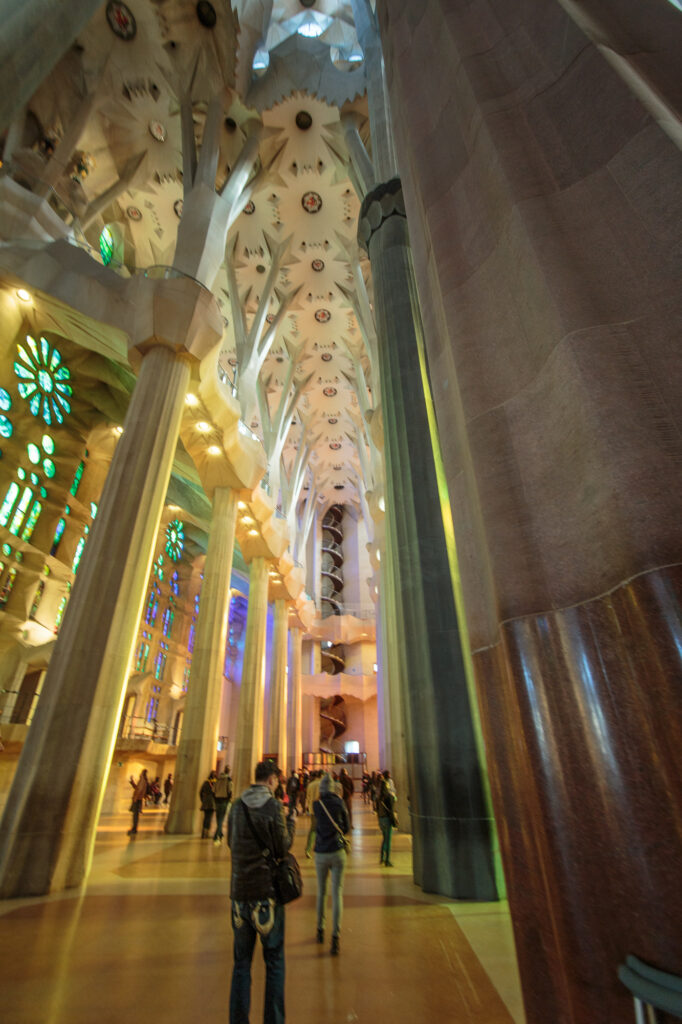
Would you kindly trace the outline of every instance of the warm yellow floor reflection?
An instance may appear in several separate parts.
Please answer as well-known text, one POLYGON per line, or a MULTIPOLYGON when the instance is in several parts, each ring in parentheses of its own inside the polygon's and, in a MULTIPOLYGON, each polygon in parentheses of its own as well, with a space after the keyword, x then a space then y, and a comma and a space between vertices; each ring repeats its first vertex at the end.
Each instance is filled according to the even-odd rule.
MULTIPOLYGON (((229 851, 197 838, 165 836, 163 810, 145 812, 136 841, 126 840, 127 818, 105 818, 101 823, 91 876, 86 891, 42 899, 0 902, 0 1018, 4 1024, 187 1024, 196 1019, 227 1022, 232 940, 228 909, 229 851)), ((305 896, 286 910, 287 1019, 295 1024, 322 1021, 326 1024, 389 1021, 393 1024, 523 1024, 523 1015, 506 904, 462 904, 426 895, 411 883, 409 836, 395 835, 392 870, 378 866, 380 839, 373 815, 356 799, 353 851, 346 877, 345 906, 340 958, 330 958, 327 946, 315 945, 315 885, 312 864, 302 856, 309 819, 300 818, 295 850, 304 870, 305 896)), ((254 962, 252 1023, 262 1020, 263 967, 258 949, 254 962)))

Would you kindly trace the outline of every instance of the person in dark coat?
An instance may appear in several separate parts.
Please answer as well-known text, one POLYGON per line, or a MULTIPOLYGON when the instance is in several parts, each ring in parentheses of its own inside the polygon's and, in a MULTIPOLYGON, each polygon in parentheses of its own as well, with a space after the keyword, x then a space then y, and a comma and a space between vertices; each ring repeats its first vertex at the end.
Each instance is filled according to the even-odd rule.
POLYGON ((233 802, 228 819, 228 839, 232 860, 231 889, 232 923, 234 935, 234 961, 230 999, 230 1024, 243 1024, 249 1020, 251 981, 251 966, 256 939, 260 937, 266 969, 264 1020, 267 1024, 283 1024, 285 1019, 284 1002, 284 906, 277 902, 269 861, 262 853, 265 847, 277 861, 285 856, 294 840, 295 818, 285 818, 284 807, 274 796, 279 780, 277 767, 270 761, 258 763, 255 772, 255 783, 233 802))
POLYGON ((216 806, 214 791, 216 776, 216 772, 212 770, 202 784, 199 793, 201 804, 201 810, 203 813, 202 838, 209 838, 212 819, 216 806))
POLYGON ((338 955, 340 948, 340 931, 343 908, 343 883, 347 856, 342 836, 350 831, 350 822, 345 803, 334 791, 334 784, 329 774, 324 774, 320 782, 319 798, 312 803, 316 826, 315 851, 315 862, 317 878, 317 943, 324 942, 325 910, 328 877, 331 872, 332 884, 332 931, 331 954, 338 955))

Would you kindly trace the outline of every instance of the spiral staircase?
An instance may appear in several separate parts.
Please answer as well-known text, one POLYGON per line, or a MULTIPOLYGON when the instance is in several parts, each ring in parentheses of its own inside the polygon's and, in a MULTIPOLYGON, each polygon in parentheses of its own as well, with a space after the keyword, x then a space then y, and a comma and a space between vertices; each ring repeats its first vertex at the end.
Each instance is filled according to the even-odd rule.
MULTIPOLYGON (((322 618, 343 614, 343 604, 342 595, 344 583, 343 572, 343 507, 333 504, 326 513, 322 525, 322 581, 321 586, 322 618)), ((343 707, 343 698, 337 695, 323 700, 320 711, 320 750, 333 754, 331 743, 346 731, 346 719, 343 707)), ((345 669, 345 652, 343 644, 322 643, 321 652, 321 670, 334 676, 345 669)))

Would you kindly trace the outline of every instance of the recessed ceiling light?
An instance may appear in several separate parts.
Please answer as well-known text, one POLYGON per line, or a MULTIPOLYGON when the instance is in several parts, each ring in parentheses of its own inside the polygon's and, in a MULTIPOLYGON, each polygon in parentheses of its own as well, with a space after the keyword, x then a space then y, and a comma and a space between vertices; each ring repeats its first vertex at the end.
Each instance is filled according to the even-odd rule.
POLYGON ((210 424, 204 421, 199 421, 196 425, 196 429, 201 432, 204 433, 210 432, 211 428, 212 429, 210 424))
POLYGON ((215 445, 211 445, 207 450, 209 455, 216 456, 221 454, 221 450, 219 446, 215 445))
POLYGON ((117 435, 117 436, 121 436, 123 432, 123 427, 119 425, 113 428, 113 433, 117 435))
POLYGON ((19 288, 16 293, 19 299, 25 302, 31 301, 31 294, 25 289, 19 288))
POLYGON ((197 406, 199 404, 199 400, 195 394, 191 393, 187 393, 185 398, 185 402, 188 406, 193 407, 197 406))
POLYGON ((259 531, 255 529, 253 529, 248 531, 250 536, 257 536, 259 535, 259 531))

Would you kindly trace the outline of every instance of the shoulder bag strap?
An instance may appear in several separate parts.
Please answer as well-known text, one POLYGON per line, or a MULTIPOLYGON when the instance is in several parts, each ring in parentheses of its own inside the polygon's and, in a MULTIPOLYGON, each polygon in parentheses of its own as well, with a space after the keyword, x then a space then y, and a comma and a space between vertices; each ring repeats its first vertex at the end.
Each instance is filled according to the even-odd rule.
POLYGON ((329 812, 322 799, 323 798, 319 798, 319 801, 325 812, 327 816, 332 823, 338 833, 343 837, 346 836, 338 825, 329 812))
POLYGON ((267 845, 263 846, 262 838, 258 835, 252 822, 248 808, 243 799, 239 799, 243 808, 248 826, 256 843, 262 847, 261 851, 264 858, 266 859, 270 858, 274 860, 272 852, 267 845))

